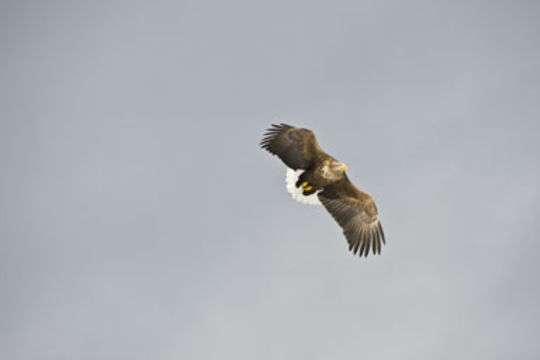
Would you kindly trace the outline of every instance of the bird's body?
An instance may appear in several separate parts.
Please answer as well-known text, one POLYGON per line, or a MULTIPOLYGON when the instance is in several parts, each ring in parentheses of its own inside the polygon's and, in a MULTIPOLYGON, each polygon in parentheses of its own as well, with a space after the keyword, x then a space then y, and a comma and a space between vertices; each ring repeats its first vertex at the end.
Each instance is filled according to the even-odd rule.
POLYGON ((278 156, 289 168, 287 172, 287 189, 296 200, 308 203, 320 203, 324 206, 343 229, 344 234, 349 244, 349 249, 355 254, 367 256, 371 249, 374 254, 380 254, 382 244, 385 240, 373 198, 350 182, 345 172, 347 167, 321 149, 312 131, 307 129, 296 128, 286 124, 281 124, 270 127, 261 142, 261 147, 278 156))

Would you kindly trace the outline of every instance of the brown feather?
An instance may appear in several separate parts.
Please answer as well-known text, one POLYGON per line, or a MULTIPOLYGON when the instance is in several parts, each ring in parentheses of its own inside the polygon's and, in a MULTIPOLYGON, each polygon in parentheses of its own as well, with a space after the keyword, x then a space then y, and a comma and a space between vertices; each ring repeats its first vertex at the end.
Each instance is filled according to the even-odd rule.
POLYGON ((322 203, 328 211, 343 229, 344 234, 349 244, 349 248, 353 254, 358 254, 360 257, 368 255, 371 249, 372 254, 380 254, 381 248, 381 242, 385 242, 381 224, 377 216, 377 209, 371 196, 359 189, 345 176, 343 179, 333 184, 326 186, 318 196, 322 203))
POLYGON ((310 168, 326 155, 322 150, 318 144, 314 134, 311 130, 293 127, 286 124, 272 125, 265 134, 260 144, 262 148, 277 156, 289 167, 295 170, 300 169, 306 169, 310 168))

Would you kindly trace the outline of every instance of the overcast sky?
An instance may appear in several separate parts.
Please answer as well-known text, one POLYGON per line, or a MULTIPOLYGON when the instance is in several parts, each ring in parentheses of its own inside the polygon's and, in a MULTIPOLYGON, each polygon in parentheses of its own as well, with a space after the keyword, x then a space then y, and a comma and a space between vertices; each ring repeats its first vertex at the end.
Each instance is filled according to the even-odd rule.
POLYGON ((540 326, 540 223, 540 1, 105 1, 7 1, 0 3, 0 359, 142 359, 538 359, 540 326), (285 191, 285 165, 257 147, 263 132, 274 121, 314 129, 322 148, 349 166, 349 178, 375 197, 388 242, 381 256, 360 259, 351 255, 340 229, 323 208, 295 203, 285 191))

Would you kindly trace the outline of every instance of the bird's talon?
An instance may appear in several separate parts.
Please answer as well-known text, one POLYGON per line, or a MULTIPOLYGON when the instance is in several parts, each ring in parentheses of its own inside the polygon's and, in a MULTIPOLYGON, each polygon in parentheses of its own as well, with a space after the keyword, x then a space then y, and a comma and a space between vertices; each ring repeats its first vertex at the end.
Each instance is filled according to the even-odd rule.
POLYGON ((305 180, 302 184, 301 182, 301 186, 304 188, 305 188, 310 184, 306 181, 305 180))
POLYGON ((307 192, 308 191, 312 190, 313 187, 310 185, 309 185, 304 188, 307 192))

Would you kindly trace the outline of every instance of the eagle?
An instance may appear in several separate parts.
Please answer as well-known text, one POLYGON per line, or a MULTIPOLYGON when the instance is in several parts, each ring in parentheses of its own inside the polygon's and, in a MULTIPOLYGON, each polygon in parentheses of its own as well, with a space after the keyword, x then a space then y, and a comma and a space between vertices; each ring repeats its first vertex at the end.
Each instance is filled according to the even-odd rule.
POLYGON ((346 174, 347 166, 325 152, 319 145, 313 131, 282 123, 270 125, 259 145, 272 154, 277 156, 287 165, 286 184, 287 190, 296 201, 312 204, 322 204, 340 226, 347 241, 351 252, 355 255, 367 257, 370 251, 374 254, 380 254, 382 245, 386 243, 384 234, 375 203, 372 196, 356 187, 349 179, 346 174))

